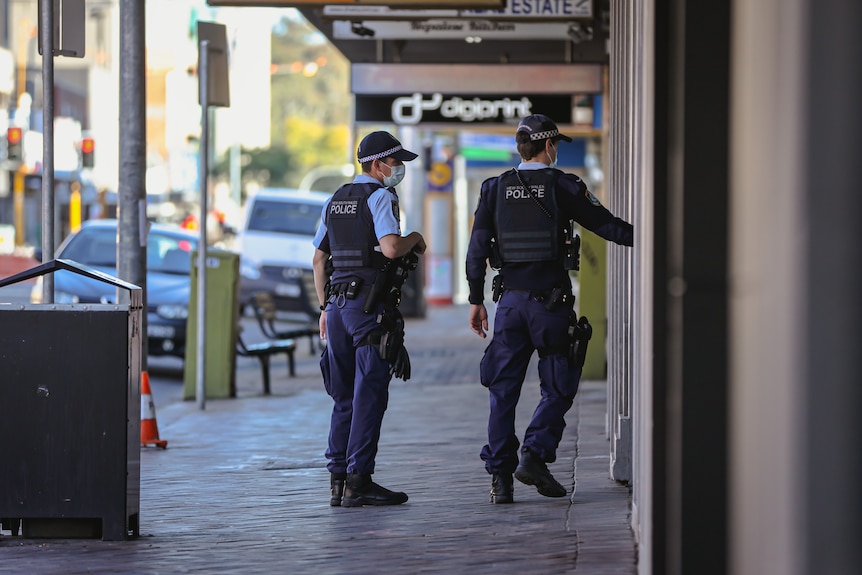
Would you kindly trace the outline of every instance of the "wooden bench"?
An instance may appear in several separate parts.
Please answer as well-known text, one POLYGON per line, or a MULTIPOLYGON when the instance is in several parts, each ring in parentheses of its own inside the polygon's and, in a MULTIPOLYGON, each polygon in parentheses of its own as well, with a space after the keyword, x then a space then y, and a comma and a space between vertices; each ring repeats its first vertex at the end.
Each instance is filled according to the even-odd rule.
POLYGON ((315 313, 311 310, 307 310, 310 320, 304 325, 289 329, 280 329, 276 326, 277 312, 275 301, 269 292, 258 292, 251 297, 250 304, 256 319, 264 336, 271 340, 295 339, 308 336, 310 344, 310 354, 314 354, 319 343, 319 327, 318 323, 319 311, 315 313))
POLYGON ((271 340, 247 344, 243 340, 241 334, 238 333, 236 351, 238 355, 246 357, 254 357, 258 359, 261 365, 263 380, 263 391, 265 395, 269 395, 271 390, 270 381, 270 357, 275 354, 286 353, 288 358, 288 370, 291 377, 295 376, 295 363, 294 354, 296 347, 296 342, 292 339, 271 340))

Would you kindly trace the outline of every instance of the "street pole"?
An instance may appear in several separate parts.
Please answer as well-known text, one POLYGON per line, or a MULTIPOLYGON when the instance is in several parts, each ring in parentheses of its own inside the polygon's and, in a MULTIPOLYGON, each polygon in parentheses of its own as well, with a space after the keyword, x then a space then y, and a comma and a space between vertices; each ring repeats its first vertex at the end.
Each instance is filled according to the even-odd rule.
MULTIPOLYGON (((146 81, 144 53, 145 41, 145 0, 120 0, 120 71, 118 224, 117 273, 120 278, 143 288, 143 310, 141 317, 143 350, 141 354, 141 371, 147 371, 147 332, 146 245, 148 228, 146 213, 145 149, 146 143, 146 81)), ((118 290, 117 299, 128 304, 129 290, 118 290)))
POLYGON ((197 336, 196 377, 196 393, 197 405, 201 410, 205 409, 206 400, 204 383, 205 377, 206 277, 207 225, 207 207, 209 139, 208 135, 209 115, 208 69, 209 65, 209 40, 202 40, 200 44, 200 64, 198 71, 201 106, 201 129, 199 182, 200 180, 200 205, 198 259, 197 336))
POLYGON ((197 268, 198 274, 196 384, 197 403, 201 410, 205 408, 205 360, 207 257, 208 182, 210 105, 229 106, 226 33, 224 25, 198 21, 199 59, 198 63, 199 97, 201 108, 201 137, 199 167, 200 198, 199 239, 197 268))
MULTIPOLYGON (((53 95, 54 81, 53 40, 53 11, 51 2, 41 2, 40 7, 41 36, 39 39, 42 50, 43 126, 42 181, 42 236, 43 264, 54 259, 55 237, 54 168, 54 99, 53 95)), ((53 274, 44 274, 43 279, 43 303, 54 303, 54 281, 53 274)))
POLYGON ((231 197, 238 209, 242 203, 241 190, 241 177, 242 173, 241 160, 241 144, 235 141, 231 146, 230 151, 230 169, 231 197))

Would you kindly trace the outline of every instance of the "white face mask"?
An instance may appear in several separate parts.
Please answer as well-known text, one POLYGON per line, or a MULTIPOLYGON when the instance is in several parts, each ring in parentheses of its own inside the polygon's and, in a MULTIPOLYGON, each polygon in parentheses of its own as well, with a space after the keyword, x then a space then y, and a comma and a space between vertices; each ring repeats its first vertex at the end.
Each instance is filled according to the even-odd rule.
POLYGON ((404 165, 390 166, 384 163, 390 170, 390 176, 384 176, 383 183, 385 187, 395 187, 403 180, 406 170, 404 165))
MULTIPOLYGON (((554 155, 554 159, 550 162, 549 167, 552 168, 556 168, 557 166, 558 154, 556 147, 557 146, 552 146, 552 150, 553 148, 555 153, 554 155)), ((549 157, 550 159, 550 155, 549 153, 549 157)))

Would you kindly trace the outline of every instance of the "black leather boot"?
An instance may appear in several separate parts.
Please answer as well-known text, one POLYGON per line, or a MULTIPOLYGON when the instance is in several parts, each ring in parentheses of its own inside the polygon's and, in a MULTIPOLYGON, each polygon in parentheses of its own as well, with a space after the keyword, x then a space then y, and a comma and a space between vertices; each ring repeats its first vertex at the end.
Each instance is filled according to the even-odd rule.
POLYGON ((330 488, 331 497, 330 500, 330 506, 340 506, 344 490, 345 481, 346 477, 346 473, 331 473, 330 488))
POLYGON ((371 475, 350 474, 346 478, 344 492, 341 502, 342 507, 360 507, 365 505, 380 506, 404 504, 409 498, 404 492, 393 492, 371 481, 371 475))
POLYGON ((548 469, 545 463, 535 454, 528 450, 522 451, 522 457, 514 475, 516 479, 527 485, 533 485, 537 487, 537 491, 542 495, 548 497, 564 497, 567 493, 565 488, 555 479, 548 469))
POLYGON ((502 473, 493 473, 490 496, 490 502, 496 504, 513 503, 513 479, 512 474, 502 473))

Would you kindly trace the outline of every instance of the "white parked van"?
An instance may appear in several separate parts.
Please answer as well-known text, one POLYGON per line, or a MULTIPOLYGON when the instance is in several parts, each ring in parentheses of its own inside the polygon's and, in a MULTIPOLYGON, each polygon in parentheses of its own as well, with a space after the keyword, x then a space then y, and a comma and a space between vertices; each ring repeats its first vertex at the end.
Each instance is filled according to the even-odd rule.
POLYGON ((278 310, 296 312, 309 312, 318 308, 314 286, 312 264, 314 249, 312 241, 320 222, 322 207, 331 194, 322 192, 272 188, 264 188, 250 195, 245 204, 242 227, 237 234, 235 248, 240 254, 240 296, 242 305, 246 305, 256 292, 268 292, 272 294, 278 310))

